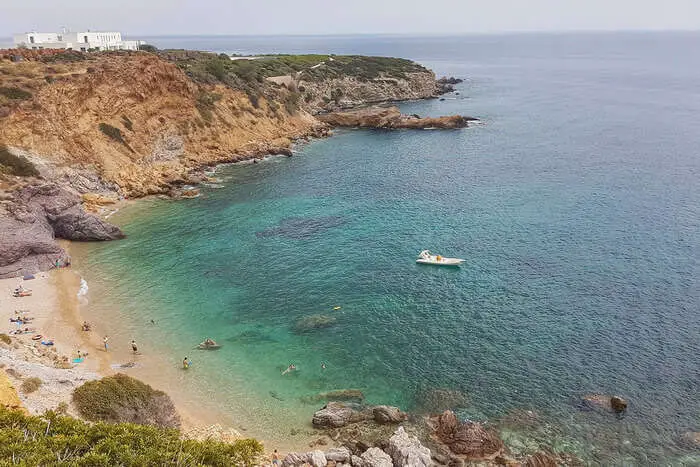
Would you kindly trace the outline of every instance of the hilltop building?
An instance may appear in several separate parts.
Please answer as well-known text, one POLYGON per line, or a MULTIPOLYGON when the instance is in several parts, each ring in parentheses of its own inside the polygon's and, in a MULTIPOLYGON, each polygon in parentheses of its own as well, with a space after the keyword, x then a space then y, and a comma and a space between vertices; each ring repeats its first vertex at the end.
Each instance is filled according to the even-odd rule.
POLYGON ((83 32, 40 33, 38 32, 31 32, 14 35, 14 45, 19 48, 42 49, 63 49, 81 51, 137 50, 146 42, 135 40, 123 40, 120 32, 97 32, 89 31, 83 32))

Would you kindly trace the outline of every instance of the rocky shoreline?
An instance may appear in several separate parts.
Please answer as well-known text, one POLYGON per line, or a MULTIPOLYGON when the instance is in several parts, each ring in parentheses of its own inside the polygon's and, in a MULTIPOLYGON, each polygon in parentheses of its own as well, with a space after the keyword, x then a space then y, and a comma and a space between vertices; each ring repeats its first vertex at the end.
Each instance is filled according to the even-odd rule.
MULTIPOLYGON (((458 79, 436 79, 432 72, 409 60, 368 57, 331 57, 309 69, 302 68, 286 77, 244 76, 226 60, 214 54, 191 52, 81 54, 76 52, 0 50, 0 67, 5 75, 21 77, 4 83, 0 74, 0 84, 13 91, 16 83, 23 83, 8 98, 0 98, 0 279, 48 270, 64 259, 66 254, 54 241, 58 238, 81 241, 101 241, 121 238, 124 233, 95 214, 120 201, 152 195, 192 198, 199 194, 192 186, 213 181, 204 173, 217 164, 259 159, 272 154, 292 155, 292 145, 315 138, 328 137, 336 126, 387 129, 465 128, 474 118, 458 116, 427 118, 402 115, 396 107, 363 107, 371 103, 430 98, 453 91, 458 79), (79 106, 68 115, 64 110, 72 105, 79 106)), ((284 71, 290 58, 271 63, 284 71)))

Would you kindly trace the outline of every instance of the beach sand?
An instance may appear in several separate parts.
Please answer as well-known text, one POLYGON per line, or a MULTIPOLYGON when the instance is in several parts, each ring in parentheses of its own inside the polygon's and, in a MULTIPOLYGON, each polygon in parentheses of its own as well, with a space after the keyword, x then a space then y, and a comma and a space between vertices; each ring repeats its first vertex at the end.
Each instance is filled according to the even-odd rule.
MULTIPOLYGON (((0 332, 10 336, 11 343, 0 342, 0 403, 16 407, 18 395, 23 407, 31 414, 39 414, 65 406, 69 415, 79 416, 71 403, 73 390, 85 382, 116 373, 134 373, 133 368, 120 366, 135 363, 139 367, 157 368, 162 359, 157 355, 134 355, 128 342, 108 342, 109 350, 105 352, 103 337, 108 334, 99 322, 94 322, 81 314, 81 304, 86 305, 87 296, 78 292, 87 287, 78 272, 69 267, 36 274, 34 279, 13 278, 0 280, 0 318, 5 325, 0 332), (20 389, 23 380, 36 376, 43 382, 37 391, 25 395, 20 389), (9 320, 21 315, 33 319, 22 326, 32 332, 17 335, 11 333, 19 327, 9 320), (19 286, 32 291, 31 296, 13 297, 13 291, 19 286), (82 325, 86 319, 90 324, 92 330, 83 332, 82 325), (83 362, 74 363, 79 351, 83 357, 83 362), (55 345, 47 346, 41 343, 52 339, 55 345), (35 340, 36 335, 43 336, 35 340)), ((186 395, 175 392, 173 398, 182 419, 182 430, 186 437, 198 439, 212 438, 229 441, 244 437, 239 431, 224 425, 216 414, 198 411, 196 415, 186 409, 186 395)), ((134 376, 170 394, 167 381, 161 381, 157 378, 143 378, 138 370, 134 376)), ((68 252, 70 245, 67 241, 61 244, 68 252)))

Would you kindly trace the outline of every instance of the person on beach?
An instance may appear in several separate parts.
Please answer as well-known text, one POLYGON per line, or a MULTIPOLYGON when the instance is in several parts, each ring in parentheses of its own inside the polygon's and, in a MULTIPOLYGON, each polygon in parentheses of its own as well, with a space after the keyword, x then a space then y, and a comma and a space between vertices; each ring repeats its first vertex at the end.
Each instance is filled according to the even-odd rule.
POLYGON ((286 375, 286 374, 296 370, 296 366, 294 364, 290 364, 287 368, 287 369, 282 372, 282 375, 286 375))
POLYGON ((188 369, 190 365, 190 360, 189 362, 187 355, 183 360, 183 369, 188 369))
POLYGON ((103 339, 104 346, 104 350, 107 351, 108 351, 108 341, 109 339, 107 335, 105 335, 103 339))
POLYGON ((136 354, 138 353, 138 349, 135 340, 132 340, 131 343, 132 350, 134 354, 136 354))
POLYGON ((271 459, 273 467, 279 466, 280 463, 279 456, 277 449, 275 449, 271 456, 271 459))

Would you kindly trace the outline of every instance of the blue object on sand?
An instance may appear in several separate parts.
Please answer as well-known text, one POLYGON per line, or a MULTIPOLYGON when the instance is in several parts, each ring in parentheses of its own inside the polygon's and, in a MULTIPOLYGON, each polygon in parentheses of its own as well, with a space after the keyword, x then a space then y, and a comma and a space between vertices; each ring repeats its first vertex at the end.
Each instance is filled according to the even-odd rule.
POLYGON ((23 280, 30 280, 35 279, 35 276, 31 274, 28 274, 23 276, 23 280))
POLYGON ((54 344, 55 343, 51 340, 49 341, 41 341, 41 344, 47 346, 53 346, 54 344))
POLYGON ((74 360, 73 358, 73 363, 81 363, 85 360, 82 358, 75 358, 74 360))

